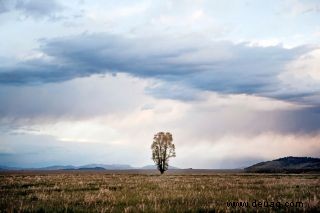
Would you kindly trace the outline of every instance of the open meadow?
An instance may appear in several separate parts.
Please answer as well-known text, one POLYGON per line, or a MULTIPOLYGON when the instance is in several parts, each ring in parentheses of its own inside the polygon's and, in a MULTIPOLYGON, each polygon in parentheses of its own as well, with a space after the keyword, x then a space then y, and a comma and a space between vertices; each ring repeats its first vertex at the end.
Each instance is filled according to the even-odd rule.
POLYGON ((45 212, 194 212, 257 211, 261 212, 316 211, 320 211, 320 176, 316 174, 304 174, 290 175, 233 173, 201 170, 197 171, 183 170, 181 171, 169 172, 161 176, 153 171, 46 171, 0 172, 0 212, 12 212, 19 211, 28 212, 32 211, 45 212))

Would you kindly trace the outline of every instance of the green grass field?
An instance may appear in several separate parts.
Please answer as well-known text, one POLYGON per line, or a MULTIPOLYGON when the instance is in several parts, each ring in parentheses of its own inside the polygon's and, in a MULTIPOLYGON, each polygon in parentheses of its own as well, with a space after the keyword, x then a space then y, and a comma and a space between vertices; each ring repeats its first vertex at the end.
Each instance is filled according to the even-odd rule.
POLYGON ((7 212, 21 211, 26 212, 34 211, 43 212, 211 212, 240 211, 265 212, 320 211, 320 176, 308 174, 302 175, 272 175, 237 173, 195 172, 172 172, 161 176, 153 172, 90 172, 86 171, 46 172, 0 172, 0 212, 7 212), (253 201, 267 203, 279 202, 282 206, 266 207, 252 207, 253 201), (226 202, 249 202, 249 207, 228 207, 226 202), (296 205, 293 207, 284 207, 286 203, 296 205), (302 202, 303 206, 296 206, 297 202, 302 202))

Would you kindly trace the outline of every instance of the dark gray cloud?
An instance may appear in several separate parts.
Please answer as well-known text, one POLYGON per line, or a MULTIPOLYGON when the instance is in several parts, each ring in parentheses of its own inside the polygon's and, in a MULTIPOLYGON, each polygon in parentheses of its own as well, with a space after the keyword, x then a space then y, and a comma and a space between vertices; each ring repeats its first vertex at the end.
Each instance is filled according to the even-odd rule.
MULTIPOLYGON (((284 71, 286 65, 312 49, 311 47, 303 46, 291 49, 287 49, 280 46, 264 47, 250 46, 246 43, 235 44, 227 41, 212 41, 201 38, 189 37, 183 37, 174 39, 154 38, 128 38, 106 34, 83 34, 78 36, 68 37, 63 37, 47 40, 43 40, 40 49, 45 55, 49 56, 50 60, 31 60, 22 62, 10 67, 0 67, 0 83, 20 85, 63 81, 79 77, 87 76, 98 73, 121 72, 144 78, 155 78, 173 84, 183 85, 194 89, 212 91, 229 94, 254 94, 281 99, 288 99, 287 94, 276 93, 282 86, 277 76, 284 71)), ((313 95, 309 93, 303 94, 299 91, 296 98, 298 102, 300 96, 313 95)), ((170 95, 177 99, 179 95, 170 95)), ((290 98, 296 95, 290 93, 290 98)), ((182 100, 186 96, 182 94, 182 100)))
POLYGON ((56 18, 56 13, 62 10, 64 8, 55 0, 44 0, 46 1, 40 0, 1 0, 0 3, 0 14, 3 13, 16 10, 17 11, 21 12, 24 16, 28 17, 37 18, 47 17, 56 18))
POLYGON ((9 0, 1 0, 0 3, 0 14, 3 13, 10 11, 13 7, 14 9, 14 2, 9 0))

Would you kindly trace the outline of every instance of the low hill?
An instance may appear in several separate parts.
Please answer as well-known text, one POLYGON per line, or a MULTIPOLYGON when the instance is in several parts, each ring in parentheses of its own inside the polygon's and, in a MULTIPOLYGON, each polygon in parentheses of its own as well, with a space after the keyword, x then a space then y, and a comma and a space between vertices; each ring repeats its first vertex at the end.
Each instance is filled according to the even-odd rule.
POLYGON ((126 164, 89 164, 82 166, 78 167, 78 169, 82 169, 95 168, 104 168, 106 170, 128 170, 133 169, 135 168, 131 166, 126 164))
POLYGON ((245 169, 246 172, 265 173, 301 173, 316 172, 320 172, 320 159, 318 158, 304 157, 293 157, 289 156, 291 157, 286 157, 270 161, 262 162, 251 166, 246 168, 245 169))

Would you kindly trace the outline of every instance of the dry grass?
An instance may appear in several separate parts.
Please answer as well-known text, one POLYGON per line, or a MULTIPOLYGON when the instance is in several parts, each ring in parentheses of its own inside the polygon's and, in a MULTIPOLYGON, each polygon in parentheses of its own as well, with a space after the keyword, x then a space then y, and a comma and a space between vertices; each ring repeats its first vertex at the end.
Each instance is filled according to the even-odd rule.
POLYGON ((243 173, 235 174, 222 173, 218 174, 169 174, 161 176, 153 174, 115 174, 104 172, 63 172, 55 173, 34 172, 30 173, 0 173, 0 212, 28 211, 49 212, 203 212, 216 211, 220 212, 231 211, 263 211, 267 212, 274 211, 320 211, 320 175, 253 175, 243 173), (281 202, 303 202, 304 206, 300 208, 259 208, 227 207, 226 202, 231 201, 255 201, 253 200, 281 202))

